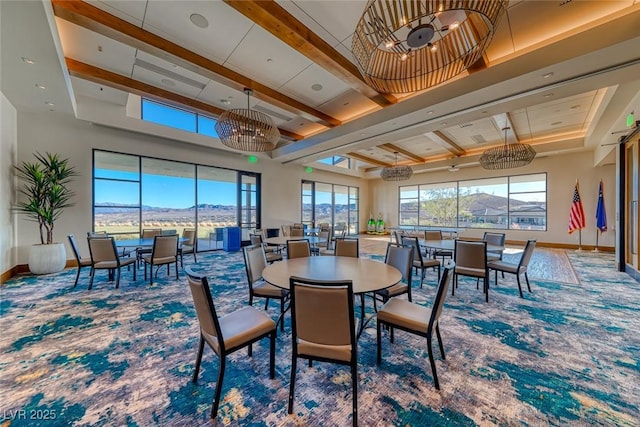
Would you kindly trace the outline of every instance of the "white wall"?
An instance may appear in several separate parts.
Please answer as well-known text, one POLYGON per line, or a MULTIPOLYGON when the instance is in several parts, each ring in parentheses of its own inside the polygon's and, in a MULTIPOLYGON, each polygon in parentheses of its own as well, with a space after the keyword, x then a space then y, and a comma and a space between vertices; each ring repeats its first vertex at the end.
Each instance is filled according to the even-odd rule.
POLYGON ((13 167, 17 159, 17 111, 0 91, 0 169, 1 173, 0 182, 0 197, 3 202, 0 211, 0 274, 9 270, 16 265, 16 215, 11 208, 15 200, 13 167))
MULTIPOLYGON (((56 241, 66 241, 66 235, 71 233, 83 237, 91 228, 92 204, 92 149, 96 148, 118 152, 141 155, 262 173, 262 227, 274 227, 299 221, 301 209, 300 202, 301 183, 302 179, 360 187, 362 196, 368 194, 368 182, 361 179, 315 170, 309 175, 301 165, 285 165, 260 157, 257 164, 248 163, 245 155, 226 152, 157 137, 95 125, 65 115, 18 112, 18 160, 31 159, 34 152, 55 152, 70 158, 80 175, 73 183, 72 188, 76 195, 76 206, 67 210, 56 224, 54 235, 56 241)), ((38 240, 37 230, 33 223, 20 220, 20 230, 18 244, 18 264, 26 264, 28 260, 28 247, 38 240)), ((87 253, 86 242, 80 237, 81 250, 87 253)), ((361 211, 361 223, 367 219, 368 211, 361 211)), ((366 197, 361 196, 361 204, 369 206, 366 197)), ((72 259, 71 249, 67 246, 67 258, 72 259)))
MULTIPOLYGON (((584 152, 536 159, 527 167, 501 171, 487 171, 479 167, 462 168, 454 173, 446 171, 418 174, 414 174, 411 179, 400 184, 385 182, 378 180, 372 181, 371 190, 372 209, 375 215, 381 211, 387 224, 398 226, 398 185, 424 184, 512 175, 529 174, 547 172, 547 231, 505 230, 507 240, 523 241, 529 239, 535 239, 540 242, 578 245, 578 232, 568 235, 569 210, 571 206, 574 186, 577 178, 580 184, 580 192, 586 218, 586 227, 582 232, 582 245, 595 245, 596 233, 595 214, 598 195, 598 185, 601 178, 604 183, 604 192, 609 231, 603 234, 599 239, 599 246, 608 247, 615 247, 616 189, 616 165, 593 167, 593 152, 584 152)), ((482 236, 484 229, 467 229, 462 236, 473 238, 482 236)))

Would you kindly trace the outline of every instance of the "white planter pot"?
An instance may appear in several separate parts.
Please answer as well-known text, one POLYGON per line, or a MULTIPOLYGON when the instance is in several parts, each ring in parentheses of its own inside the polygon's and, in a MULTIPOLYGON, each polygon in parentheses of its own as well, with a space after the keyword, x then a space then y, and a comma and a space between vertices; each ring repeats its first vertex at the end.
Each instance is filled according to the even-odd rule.
POLYGON ((45 245, 40 244, 31 246, 29 257, 29 268, 32 274, 47 274, 59 272, 63 270, 66 264, 66 251, 63 243, 53 243, 55 244, 45 245))

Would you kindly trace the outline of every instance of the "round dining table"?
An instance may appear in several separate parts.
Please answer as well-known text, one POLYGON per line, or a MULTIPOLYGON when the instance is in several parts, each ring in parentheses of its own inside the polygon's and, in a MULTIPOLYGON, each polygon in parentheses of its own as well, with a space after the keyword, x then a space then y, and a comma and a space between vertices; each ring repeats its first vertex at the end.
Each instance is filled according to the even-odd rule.
MULTIPOLYGON (((431 240, 419 239, 420 246, 426 247, 439 250, 451 251, 455 251, 455 239, 431 240)), ((503 251, 506 247, 497 245, 487 244, 487 252, 498 252, 503 251)))
POLYGON ((326 239, 323 239, 316 236, 293 237, 280 236, 276 237, 273 237, 265 239, 264 242, 270 245, 285 246, 287 245, 287 241, 292 240, 308 240, 311 245, 315 245, 321 243, 326 243, 326 239))
MULTIPOLYGON (((154 243, 154 238, 139 238, 137 239, 115 240, 116 247, 122 248, 129 247, 137 248, 152 247, 154 243)), ((182 244, 188 241, 190 239, 183 237, 178 237, 178 243, 182 244)))
POLYGON ((289 277, 294 276, 311 280, 336 281, 351 280, 354 294, 359 294, 371 292, 387 288, 399 282, 402 278, 401 272, 394 267, 379 261, 363 258, 332 256, 314 256, 301 258, 287 259, 268 265, 263 271, 262 275, 265 280, 275 286, 285 289, 289 289, 289 277))

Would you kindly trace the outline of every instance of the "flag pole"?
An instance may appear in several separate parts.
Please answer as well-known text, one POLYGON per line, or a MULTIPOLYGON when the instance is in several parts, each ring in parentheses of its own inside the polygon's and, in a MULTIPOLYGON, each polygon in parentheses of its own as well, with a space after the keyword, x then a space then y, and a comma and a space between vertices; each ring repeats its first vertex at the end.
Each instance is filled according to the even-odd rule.
POLYGON ((579 246, 577 250, 580 251, 582 251, 581 242, 581 229, 577 231, 579 231, 579 246))
POLYGON ((598 243, 599 237, 599 233, 600 235, 598 228, 596 231, 596 243, 595 247, 593 251, 595 252, 599 252, 598 243))

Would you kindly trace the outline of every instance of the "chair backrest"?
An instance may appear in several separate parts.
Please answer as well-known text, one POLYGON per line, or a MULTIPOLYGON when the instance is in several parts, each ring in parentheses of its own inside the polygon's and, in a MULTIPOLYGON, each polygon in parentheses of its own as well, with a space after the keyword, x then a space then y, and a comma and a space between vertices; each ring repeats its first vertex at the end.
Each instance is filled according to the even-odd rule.
POLYGON ((456 239, 455 244, 454 260, 457 267, 461 267, 477 269, 486 269, 487 261, 486 241, 472 241, 456 239))
POLYGON ((403 236, 402 239, 402 243, 404 246, 408 246, 413 248, 413 260, 418 262, 422 265, 423 259, 420 249, 419 242, 417 237, 413 237, 403 236))
POLYGON ((190 246, 195 247, 196 245, 196 233, 195 229, 189 228, 190 229, 184 228, 182 237, 186 239, 188 239, 183 244, 183 246, 190 246))
POLYGON ((296 277, 290 277, 292 329, 292 338, 298 353, 345 361, 355 360, 357 356, 357 347, 355 337, 355 325, 353 301, 353 290, 351 281, 318 281, 308 280, 296 277))
POLYGON ((211 343, 218 344, 213 348, 219 355, 225 351, 223 339, 217 339, 223 336, 220 327, 214 304, 211 295, 210 289, 207 278, 192 271, 190 267, 185 268, 189 285, 193 299, 201 333, 211 343))
POLYGON ((250 288, 262 277, 262 273, 267 264, 266 255, 263 247, 260 244, 243 247, 243 253, 247 278, 250 288))
POLYGON ((258 245, 258 246, 262 245, 262 240, 261 235, 257 234, 251 234, 250 237, 250 242, 252 246, 254 246, 258 245))
POLYGON ((325 240, 324 247, 325 245, 326 249, 330 249, 331 245, 331 229, 326 229, 328 230, 321 230, 318 234, 318 238, 321 240, 325 240))
POLYGON ((110 237, 88 237, 88 243, 91 259, 93 263, 109 261, 114 261, 119 262, 115 242, 113 237, 109 236, 110 237))
POLYGON ((282 224, 281 227, 283 235, 283 237, 288 237, 290 232, 290 226, 282 224))
POLYGON ((413 262, 413 247, 408 247, 391 243, 388 242, 385 259, 385 263, 398 269, 402 274, 402 280, 410 286, 411 286, 413 262))
POLYGON ((335 240, 335 256, 341 256, 359 258, 359 240, 351 238, 351 239, 341 238, 335 240))
POLYGON ((429 328, 432 328, 436 326, 441 314, 451 281, 455 265, 454 261, 450 261, 446 266, 445 264, 440 280, 431 312, 429 322, 429 328))
POLYGON ((526 271, 536 245, 536 240, 528 240, 525 246, 523 254, 520 260, 519 265, 518 271, 521 273, 526 271))
POLYGON ((68 235, 68 239, 73 252, 77 262, 79 263, 82 257, 81 256, 77 243, 73 234, 69 234, 71 235, 68 235))
POLYGON ((143 228, 141 237, 144 238, 152 238, 156 236, 157 235, 161 235, 162 233, 162 229, 144 229, 143 228))
POLYGON ((487 244, 491 245, 500 246, 504 246, 505 244, 505 240, 506 236, 505 233, 485 232, 483 238, 483 240, 487 242, 487 244))
POLYGON ((106 231, 97 231, 93 232, 87 232, 87 237, 107 237, 108 235, 106 231))
POLYGON ((425 239, 428 240, 442 240, 442 234, 441 230, 426 230, 425 233, 425 239))
POLYGON ((304 225, 301 223, 294 223, 292 227, 292 229, 304 229, 304 225))
POLYGON ((292 237, 303 237, 304 235, 304 230, 301 228, 291 228, 290 231, 289 236, 292 237))
POLYGON ((329 231, 331 228, 329 223, 320 223, 319 225, 318 223, 318 228, 322 231, 329 231))
POLYGON ((154 238, 154 242, 152 252, 152 259, 161 258, 172 257, 177 256, 178 250, 178 234, 172 235, 156 235, 154 238))
POLYGON ((307 257, 311 256, 310 244, 308 239, 303 239, 301 240, 287 240, 287 257, 290 259, 303 257, 307 257))

